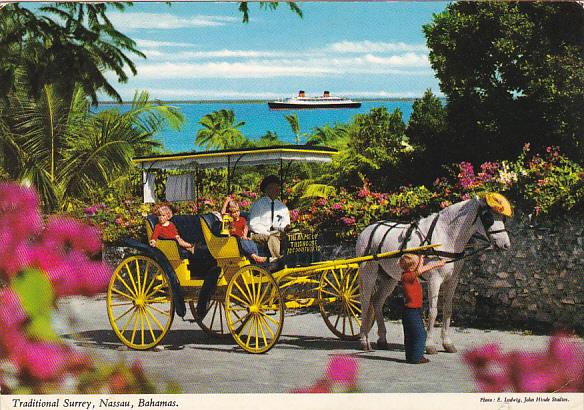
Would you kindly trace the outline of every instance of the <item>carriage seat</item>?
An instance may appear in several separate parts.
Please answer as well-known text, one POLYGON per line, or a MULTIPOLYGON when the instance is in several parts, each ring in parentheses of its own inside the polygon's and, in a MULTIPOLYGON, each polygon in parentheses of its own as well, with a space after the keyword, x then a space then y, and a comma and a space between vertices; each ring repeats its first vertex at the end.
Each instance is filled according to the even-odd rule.
MULTIPOLYGON (((214 234, 218 234, 221 227, 221 223, 213 213, 195 215, 191 214, 187 215, 174 215, 171 220, 176 226, 180 236, 187 242, 198 244, 197 248, 193 254, 178 245, 175 240, 162 240, 162 243, 171 242, 172 246, 164 245, 162 250, 169 259, 208 259, 212 258, 205 241, 201 227, 201 219, 205 220, 210 229, 214 234), (172 248, 176 248, 176 252, 172 252, 172 248)), ((155 226, 158 222, 158 217, 155 215, 147 215, 147 232, 148 240, 150 240, 155 226)))

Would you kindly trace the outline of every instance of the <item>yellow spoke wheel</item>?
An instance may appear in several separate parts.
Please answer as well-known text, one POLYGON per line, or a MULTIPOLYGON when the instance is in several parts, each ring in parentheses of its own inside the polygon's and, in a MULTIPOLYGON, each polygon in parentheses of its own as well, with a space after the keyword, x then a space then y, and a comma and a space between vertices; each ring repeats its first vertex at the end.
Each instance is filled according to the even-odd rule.
POLYGON ((174 312, 173 292, 167 276, 160 266, 154 259, 139 255, 129 257, 123 260, 114 271, 108 287, 107 296, 107 308, 109 320, 112 328, 121 342, 132 349, 144 350, 154 347, 160 343, 170 328, 173 320, 174 312))
POLYGON ((358 340, 360 331, 361 321, 360 287, 358 277, 359 271, 357 266, 345 266, 339 267, 335 267, 322 272, 321 277, 319 291, 319 301, 321 314, 328 328, 338 337, 343 340, 358 340))
POLYGON ((225 309, 225 287, 217 288, 214 296, 209 302, 208 311, 204 318, 201 319, 196 312, 196 302, 191 301, 189 304, 191 311, 196 322, 204 332, 211 336, 222 338, 230 338, 231 334, 228 327, 225 309))
POLYGON ((284 312, 282 298, 278 285, 270 274, 265 270, 257 266, 249 265, 238 270, 228 284, 225 301, 225 307, 228 325, 234 339, 238 345, 248 352, 253 353, 265 353, 273 347, 279 338, 283 326, 284 312))

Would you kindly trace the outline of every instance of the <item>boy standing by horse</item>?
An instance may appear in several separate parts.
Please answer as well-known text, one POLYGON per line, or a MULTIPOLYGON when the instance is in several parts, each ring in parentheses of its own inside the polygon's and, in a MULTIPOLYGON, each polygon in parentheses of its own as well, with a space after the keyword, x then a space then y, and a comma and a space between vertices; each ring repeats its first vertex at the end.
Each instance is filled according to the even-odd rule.
POLYGON ((445 261, 440 261, 423 265, 424 257, 412 254, 403 254, 399 261, 400 267, 403 271, 401 278, 404 295, 404 306, 402 320, 404 335, 404 343, 406 358, 406 362, 414 364, 419 364, 428 363, 430 360, 423 356, 426 338, 426 333, 422 319, 421 311, 423 298, 422 293, 422 287, 419 280, 419 276, 432 269, 444 266, 445 261))

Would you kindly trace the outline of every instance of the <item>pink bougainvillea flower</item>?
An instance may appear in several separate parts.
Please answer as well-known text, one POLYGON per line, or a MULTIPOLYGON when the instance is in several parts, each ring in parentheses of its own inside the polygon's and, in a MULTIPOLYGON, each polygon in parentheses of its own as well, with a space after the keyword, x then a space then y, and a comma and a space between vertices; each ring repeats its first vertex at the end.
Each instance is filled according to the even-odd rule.
POLYGON ((246 200, 244 200, 240 202, 240 206, 242 207, 246 207, 250 205, 250 201, 246 200))
POLYGON ((584 391, 584 350, 580 342, 575 339, 559 334, 551 338, 547 351, 539 352, 512 352, 505 354, 501 353, 498 345, 491 344, 464 353, 464 360, 470 365, 474 372, 475 379, 480 390, 484 392, 504 392, 508 391, 523 392, 575 392, 584 391))
POLYGON ((82 223, 70 218, 53 217, 48 220, 43 237, 44 243, 46 248, 53 247, 55 252, 63 252, 70 248, 86 252, 92 254, 98 252, 101 248, 101 242, 99 238, 99 231, 94 227, 82 223))
POLYGON ((299 211, 295 209, 294 209, 290 211, 290 216, 291 222, 295 222, 298 221, 299 215, 299 211))
POLYGON ((337 203, 333 204, 331 208, 334 210, 341 210, 343 207, 344 206, 340 203, 337 203))
POLYGON ((11 288, 6 288, 0 291, 0 323, 3 330, 4 331, 9 328, 18 328, 27 318, 17 294, 11 288))
POLYGON ((328 365, 326 375, 327 379, 337 383, 339 383, 347 387, 354 387, 357 385, 358 365, 357 359, 353 357, 345 355, 335 355, 331 357, 328 365))

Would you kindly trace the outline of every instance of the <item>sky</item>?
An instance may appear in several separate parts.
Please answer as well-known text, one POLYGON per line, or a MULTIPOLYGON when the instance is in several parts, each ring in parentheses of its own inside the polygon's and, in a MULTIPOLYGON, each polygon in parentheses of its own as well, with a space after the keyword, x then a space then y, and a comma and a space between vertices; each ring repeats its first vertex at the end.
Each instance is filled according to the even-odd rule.
POLYGON ((365 98, 419 98, 427 88, 440 95, 438 84, 430 65, 422 25, 432 21, 432 14, 441 12, 447 5, 443 2, 374 2, 368 3, 328 2, 323 3, 299 3, 304 18, 299 17, 282 2, 275 11, 260 9, 259 3, 249 3, 250 21, 244 24, 236 3, 135 3, 124 12, 109 13, 110 19, 118 29, 136 41, 139 48, 148 58, 133 57, 138 73, 126 83, 115 86, 124 100, 131 100, 135 90, 148 90, 153 99, 170 100, 271 99, 292 96, 302 89, 309 95, 320 95, 327 89, 334 95, 365 98))

